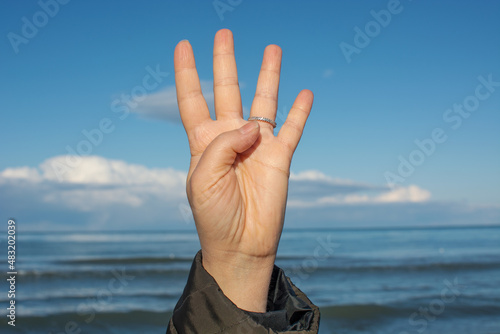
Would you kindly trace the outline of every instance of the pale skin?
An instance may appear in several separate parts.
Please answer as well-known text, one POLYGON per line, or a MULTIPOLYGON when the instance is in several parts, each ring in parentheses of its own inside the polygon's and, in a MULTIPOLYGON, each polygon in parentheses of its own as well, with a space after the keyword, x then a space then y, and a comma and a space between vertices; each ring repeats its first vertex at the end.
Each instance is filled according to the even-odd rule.
MULTIPOLYGON (((243 119, 242 106, 234 54, 234 43, 231 31, 224 29, 216 32, 213 55, 214 93, 216 120, 212 120, 201 90, 192 48, 188 41, 181 41, 175 49, 174 58, 177 99, 182 121, 188 137, 191 154, 191 158, 187 181, 187 194, 193 213, 201 245, 203 266, 215 279, 226 296, 240 309, 255 312, 266 312, 267 295, 276 254, 284 222, 291 159, 300 139, 313 102, 313 93, 306 89, 299 93, 279 133, 275 135, 272 125, 259 121, 248 121, 243 119)), ((282 51, 276 45, 269 45, 265 49, 255 95, 249 116, 260 116, 274 120, 276 116, 282 51)))

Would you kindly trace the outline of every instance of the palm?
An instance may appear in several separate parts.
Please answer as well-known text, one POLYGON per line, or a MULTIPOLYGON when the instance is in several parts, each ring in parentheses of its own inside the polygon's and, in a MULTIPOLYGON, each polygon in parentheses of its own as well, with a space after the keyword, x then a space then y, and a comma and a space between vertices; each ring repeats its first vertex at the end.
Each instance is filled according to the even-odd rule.
MULTIPOLYGON (((252 256, 263 256, 275 253, 282 227, 290 160, 288 149, 278 142, 272 133, 262 134, 257 143, 250 149, 243 153, 238 155, 233 165, 223 177, 218 180, 217 191, 211 193, 204 205, 195 206, 194 211, 199 230, 212 242, 216 239, 226 249, 236 250, 252 256), (201 217, 212 217, 212 219, 198 219, 201 217), (220 217, 226 217, 221 221, 220 217), (259 239, 259 243, 254 242, 259 239)), ((217 121, 211 121, 199 133, 199 141, 191 141, 192 163, 190 174, 196 171, 197 162, 208 145, 220 134, 240 127, 247 122, 242 120, 239 125, 217 121)), ((204 186, 198 185, 192 185, 190 176, 187 184, 193 189, 201 190, 204 186)), ((192 191, 190 195, 192 203, 196 201, 196 197, 200 196, 196 191, 192 191)))
MULTIPOLYGON (((228 157, 222 155, 222 162, 215 157, 217 153, 208 153, 218 138, 249 123, 242 118, 241 101, 237 79, 232 36, 229 31, 223 30, 216 35, 214 50, 214 86, 216 121, 210 119, 208 109, 202 95, 191 48, 187 42, 181 42, 176 49, 175 60, 177 93, 181 117, 188 136, 192 158, 187 181, 187 190, 203 250, 237 253, 259 257, 275 255, 284 219, 290 162, 312 104, 312 94, 307 91, 300 93, 278 136, 274 136, 272 126, 266 123, 260 123, 260 134, 249 148, 228 157)), ((269 46, 266 50, 254 100, 250 115, 275 119, 281 57, 281 50, 275 46, 269 46)))

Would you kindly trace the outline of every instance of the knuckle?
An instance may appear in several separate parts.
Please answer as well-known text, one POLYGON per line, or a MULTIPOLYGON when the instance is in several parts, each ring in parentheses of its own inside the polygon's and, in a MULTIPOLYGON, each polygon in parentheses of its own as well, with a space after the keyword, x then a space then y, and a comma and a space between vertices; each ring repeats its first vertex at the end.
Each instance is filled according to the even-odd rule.
POLYGON ((274 101, 272 102, 277 102, 277 96, 275 92, 268 90, 259 90, 255 93, 255 97, 258 98, 269 100, 274 101))
POLYGON ((214 82, 214 87, 236 86, 239 87, 239 83, 237 78, 233 76, 226 76, 228 77, 223 77, 215 81, 214 82))

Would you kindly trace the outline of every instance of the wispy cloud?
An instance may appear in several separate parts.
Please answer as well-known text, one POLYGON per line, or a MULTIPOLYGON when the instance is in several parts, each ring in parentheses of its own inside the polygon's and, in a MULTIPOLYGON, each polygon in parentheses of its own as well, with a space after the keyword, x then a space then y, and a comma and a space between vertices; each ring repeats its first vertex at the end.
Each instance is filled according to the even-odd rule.
MULTIPOLYGON (((181 122, 179 111, 177 104, 176 90, 175 85, 171 85, 148 95, 138 103, 137 107, 133 108, 131 111, 136 113, 143 117, 177 123, 181 122)), ((212 81, 200 80, 203 95, 206 101, 212 116, 214 115, 214 102, 213 85, 212 81)))
MULTIPOLYGON (((188 206, 185 191, 186 172, 169 168, 154 168, 96 156, 82 157, 81 163, 64 174, 62 183, 54 172, 53 164, 63 163, 67 156, 57 156, 46 160, 36 167, 13 167, 0 171, 0 210, 22 221, 25 228, 34 229, 54 228, 61 229, 187 228, 184 211, 188 206)), ((433 224, 440 225, 469 223, 495 224, 500 220, 500 207, 481 207, 455 202, 441 203, 430 200, 430 192, 414 185, 392 189, 387 187, 334 178, 319 171, 312 170, 291 174, 287 215, 287 225, 297 227, 306 226, 362 226, 417 225, 433 224)))
POLYGON ((63 175, 62 183, 55 174, 52 165, 65 162, 66 156, 58 156, 46 160, 36 168, 23 167, 6 169, 0 173, 1 204, 2 210, 18 217, 28 218, 32 223, 48 221, 75 228, 75 220, 83 228, 101 228, 123 226, 130 227, 135 224, 150 225, 168 221, 181 222, 182 218, 178 210, 178 204, 186 202, 185 189, 186 172, 169 168, 154 169, 117 160, 112 160, 94 156, 83 157, 80 164, 63 175))
POLYGON ((392 189, 386 186, 373 185, 346 180, 332 178, 318 171, 311 170, 299 173, 300 174, 291 174, 290 183, 289 207, 302 207, 300 208, 350 204, 379 203, 425 202, 430 199, 431 195, 429 191, 420 188, 414 185, 392 189))

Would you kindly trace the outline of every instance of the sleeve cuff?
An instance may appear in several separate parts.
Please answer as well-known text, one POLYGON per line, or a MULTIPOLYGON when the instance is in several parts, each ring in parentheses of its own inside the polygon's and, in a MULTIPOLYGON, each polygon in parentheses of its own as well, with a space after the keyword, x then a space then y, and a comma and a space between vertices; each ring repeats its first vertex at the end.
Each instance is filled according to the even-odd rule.
POLYGON ((225 296, 215 280, 202 266, 202 254, 200 250, 195 257, 185 289, 174 310, 167 333, 266 333, 284 333, 301 331, 301 333, 317 333, 319 325, 319 308, 312 303, 285 275, 281 269, 275 266, 272 275, 268 296, 267 313, 255 313, 241 310, 225 296))

